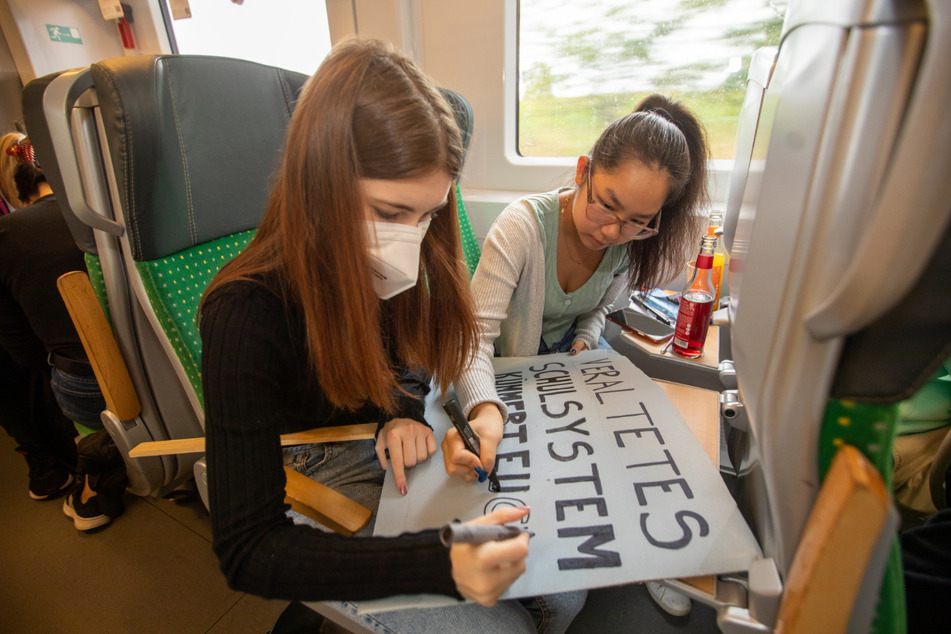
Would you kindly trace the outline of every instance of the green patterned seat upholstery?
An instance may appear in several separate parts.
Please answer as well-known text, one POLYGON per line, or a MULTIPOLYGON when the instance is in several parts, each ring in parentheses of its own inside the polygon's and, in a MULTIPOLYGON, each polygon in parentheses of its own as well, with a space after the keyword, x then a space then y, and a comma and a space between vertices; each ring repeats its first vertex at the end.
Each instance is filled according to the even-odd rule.
POLYGON ((463 252, 468 272, 470 280, 474 273, 479 261, 481 253, 472 227, 466 212, 458 183, 456 185, 456 195, 463 252))
POLYGON ((90 282, 109 323, 112 327, 111 317, 108 302, 101 262, 99 257, 90 253, 86 253, 84 257, 90 282))
POLYGON ((136 266, 156 315, 188 378, 199 399, 203 403, 201 376, 201 343, 196 320, 196 311, 205 289, 212 279, 225 264, 247 246, 254 234, 253 229, 233 235, 227 236, 187 249, 157 260, 138 262, 136 266))

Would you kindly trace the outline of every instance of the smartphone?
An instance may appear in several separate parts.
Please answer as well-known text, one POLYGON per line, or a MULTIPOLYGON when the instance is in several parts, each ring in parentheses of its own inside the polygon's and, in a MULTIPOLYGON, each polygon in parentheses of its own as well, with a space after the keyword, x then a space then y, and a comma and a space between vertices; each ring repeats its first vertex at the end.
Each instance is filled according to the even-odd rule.
POLYGON ((656 343, 662 342, 670 338, 674 333, 674 327, 664 323, 650 316, 641 313, 631 308, 625 308, 606 315, 608 319, 616 323, 626 330, 637 334, 656 343))

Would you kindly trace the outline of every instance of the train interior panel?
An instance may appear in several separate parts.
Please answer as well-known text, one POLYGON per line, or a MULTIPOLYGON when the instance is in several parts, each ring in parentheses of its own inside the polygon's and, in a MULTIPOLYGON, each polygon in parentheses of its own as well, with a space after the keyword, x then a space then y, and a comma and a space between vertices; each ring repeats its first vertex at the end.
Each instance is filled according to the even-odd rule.
MULTIPOLYGON (((1 542, 0 621, 10 631, 94 631, 281 632, 290 602, 229 589, 212 547, 197 305, 212 276, 250 242, 263 215, 297 97, 332 45, 355 36, 386 40, 418 64, 451 103, 465 136, 465 163, 456 190, 471 275, 493 223, 510 203, 524 196, 576 183, 576 165, 602 130, 651 92, 671 93, 691 106, 708 130, 708 215, 722 214, 720 241, 727 259, 704 358, 687 359, 608 320, 603 339, 652 379, 716 395, 706 410, 719 473, 761 551, 746 568, 708 577, 659 580, 662 590, 685 596, 691 608, 676 616, 642 583, 593 589, 567 632, 914 632, 908 627, 901 535, 925 522, 897 502, 895 439, 907 404, 939 374, 951 353, 951 49, 951 3, 938 0, 736 0, 683 3, 661 0, 586 2, 581 10, 562 0, 362 0, 290 1, 280 8, 256 0, 129 0, 111 9, 101 0, 3 0, 0 4, 0 109, 7 130, 27 133, 88 269, 61 287, 107 403, 101 418, 127 472, 124 515, 88 533, 71 527, 58 501, 32 500, 24 492, 29 470, 11 434, 0 434, 1 542)), ((943 477, 951 458, 951 433, 931 446, 917 484, 936 518, 948 511, 943 477)), ((321 610, 323 632, 369 632, 366 623, 321 610)), ((685 270, 654 291, 677 296, 691 272, 685 270)), ((630 305, 655 315, 644 294, 636 293, 630 305)), ((934 434, 951 426, 948 405, 934 434)), ((951 552, 946 530, 938 548, 951 552)))

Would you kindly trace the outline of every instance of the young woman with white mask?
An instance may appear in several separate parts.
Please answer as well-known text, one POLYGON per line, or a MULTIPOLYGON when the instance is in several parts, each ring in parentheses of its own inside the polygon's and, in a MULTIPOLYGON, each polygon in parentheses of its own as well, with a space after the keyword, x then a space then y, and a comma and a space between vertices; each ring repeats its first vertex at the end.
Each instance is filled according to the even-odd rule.
MULTIPOLYGON (((210 503, 215 550, 231 587, 267 597, 303 601, 352 601, 404 594, 435 593, 470 599, 476 603, 429 610, 405 610, 359 617, 367 628, 383 631, 537 631, 563 631, 583 604, 583 593, 563 608, 556 597, 546 601, 546 615, 567 615, 559 621, 539 620, 520 601, 498 601, 500 594, 524 571, 528 537, 487 544, 442 546, 435 529, 388 539, 371 537, 372 525, 353 538, 327 533, 288 514, 284 502, 285 464, 376 511, 387 467, 393 469, 398 491, 407 493, 406 469, 433 456, 438 447, 423 413, 431 378, 444 390, 462 373, 475 348, 478 335, 462 252, 453 183, 460 173, 463 155, 461 137, 449 106, 434 85, 411 62, 381 43, 354 40, 336 47, 303 89, 289 126, 285 153, 261 226, 248 248, 222 269, 206 291, 200 310, 210 503), (282 451, 278 435, 315 427, 376 422, 377 440, 299 446, 282 451)), ((475 521, 498 524, 521 519, 529 510, 508 508, 475 521)), ((334 608, 356 614, 352 603, 333 603, 334 608)))

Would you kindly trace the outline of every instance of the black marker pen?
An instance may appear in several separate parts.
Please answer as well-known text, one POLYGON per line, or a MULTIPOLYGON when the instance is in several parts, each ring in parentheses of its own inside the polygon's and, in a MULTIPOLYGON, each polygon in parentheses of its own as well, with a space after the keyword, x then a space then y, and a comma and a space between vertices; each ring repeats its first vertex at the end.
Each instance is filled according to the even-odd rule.
POLYGON ((481 544, 491 541, 502 541, 516 537, 524 533, 531 537, 535 534, 515 526, 507 525, 483 525, 463 524, 454 522, 444 525, 439 532, 439 536, 442 543, 448 547, 455 543, 481 544))
MULTIPOLYGON (((452 423, 459 433, 464 443, 466 449, 481 459, 481 446, 478 438, 472 429, 463 413, 459 404, 454 398, 444 403, 443 406, 452 423)), ((489 483, 489 491, 494 492, 498 492, 502 490, 494 468, 488 475, 489 483)), ((477 473, 481 471, 480 478, 480 482, 484 480, 484 470, 476 468, 477 473)))

